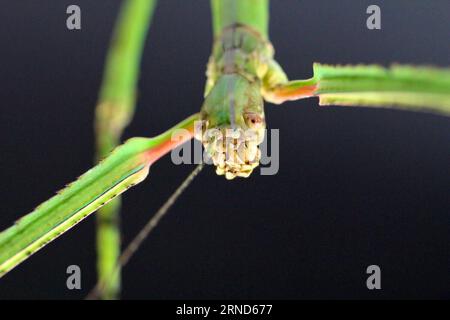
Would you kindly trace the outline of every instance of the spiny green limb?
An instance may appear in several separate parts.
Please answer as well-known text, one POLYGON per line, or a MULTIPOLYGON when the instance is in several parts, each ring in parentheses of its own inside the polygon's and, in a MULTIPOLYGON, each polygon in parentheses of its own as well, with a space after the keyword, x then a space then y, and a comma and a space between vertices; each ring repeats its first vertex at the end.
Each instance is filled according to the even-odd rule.
POLYGON ((393 65, 390 69, 375 65, 341 66, 334 66, 314 64, 314 75, 318 82, 318 86, 315 94, 320 97, 320 105, 373 106, 393 107, 406 110, 430 112, 450 116, 450 69, 429 67, 393 65))
POLYGON ((386 68, 376 65, 336 66, 315 63, 313 68, 314 72, 313 78, 306 80, 285 81, 271 86, 263 92, 266 100, 278 104, 286 101, 317 96, 320 100, 320 105, 369 106, 389 107, 413 111, 423 111, 450 116, 450 69, 418 66, 408 66, 396 65, 386 68))
POLYGON ((117 148, 104 160, 56 195, 39 206, 34 211, 23 217, 11 227, 0 233, 0 277, 5 274, 47 244, 117 196, 146 178, 150 165, 174 148, 188 140, 192 137, 194 129, 194 122, 199 119, 199 115, 195 114, 160 135, 153 138, 132 138, 117 148), (177 135, 177 140, 172 139, 172 135, 182 129, 185 135, 177 135))

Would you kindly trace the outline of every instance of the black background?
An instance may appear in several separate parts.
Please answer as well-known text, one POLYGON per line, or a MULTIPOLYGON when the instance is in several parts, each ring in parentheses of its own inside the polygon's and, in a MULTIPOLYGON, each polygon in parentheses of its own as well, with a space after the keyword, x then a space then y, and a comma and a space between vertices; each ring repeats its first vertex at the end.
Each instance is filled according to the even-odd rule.
MULTIPOLYGON (((249 179, 229 181, 215 175, 211 167, 207 167, 165 218, 124 271, 123 298, 223 299, 370 298, 450 298, 449 143, 450 119, 433 115, 376 109, 318 107, 315 99, 276 106, 266 105, 268 128, 280 128, 280 170, 275 176, 252 175, 249 179), (382 290, 367 291, 365 269, 372 264, 380 265, 382 272, 382 290)), ((90 167, 93 156, 93 111, 102 74, 103 62, 120 1, 112 0, 37 1, 33 0, 10 1, 0 0, 0 189, 1 201, 0 230, 5 228, 90 167), (82 31, 68 31, 65 25, 66 9, 69 4, 78 4, 82 11, 82 31)), ((382 31, 371 31, 366 28, 366 8, 374 1, 274 0, 271 4, 270 37, 277 51, 276 56, 292 79, 310 77, 312 63, 380 63, 386 66, 391 62, 450 66, 450 2, 446 0, 421 1, 417 0, 375 1, 382 8, 382 31)), ((138 110, 124 137, 155 135, 199 109, 202 102, 205 66, 211 47, 211 21, 208 1, 161 0, 156 10, 143 60, 138 110)), ((0 280, 0 298, 53 298, 76 299, 84 297, 95 282, 94 216, 92 216, 25 262, 0 280), (69 291, 66 287, 66 266, 77 263, 82 269, 82 291, 69 291)), ((167 156, 153 166, 148 180, 124 195, 123 238, 126 244, 194 166, 174 166, 167 156)))

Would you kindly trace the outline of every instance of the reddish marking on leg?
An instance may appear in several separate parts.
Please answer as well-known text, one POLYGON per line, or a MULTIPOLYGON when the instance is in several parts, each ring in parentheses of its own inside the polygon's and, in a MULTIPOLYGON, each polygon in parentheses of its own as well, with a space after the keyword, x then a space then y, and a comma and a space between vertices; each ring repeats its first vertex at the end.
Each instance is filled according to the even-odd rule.
POLYGON ((193 128, 187 128, 186 134, 180 135, 182 136, 177 136, 178 139, 172 141, 170 137, 165 141, 158 146, 147 151, 145 155, 147 161, 150 165, 152 164, 178 146, 189 140, 193 137, 193 128))
POLYGON ((310 86, 306 86, 294 89, 287 87, 281 88, 274 90, 273 95, 280 103, 286 101, 290 100, 294 100, 311 97, 315 95, 315 90, 316 92, 317 87, 316 85, 312 85, 310 86))

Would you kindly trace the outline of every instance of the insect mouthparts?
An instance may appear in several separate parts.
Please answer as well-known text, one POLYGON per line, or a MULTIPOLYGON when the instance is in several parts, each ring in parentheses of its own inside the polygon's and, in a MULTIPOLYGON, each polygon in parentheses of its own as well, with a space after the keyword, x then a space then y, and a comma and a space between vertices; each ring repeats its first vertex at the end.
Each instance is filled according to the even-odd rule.
POLYGON ((202 138, 203 145, 208 155, 216 167, 216 173, 219 175, 225 175, 226 179, 230 180, 236 177, 248 177, 255 167, 259 166, 259 161, 261 157, 261 152, 258 147, 259 143, 256 133, 252 130, 244 130, 241 128, 234 128, 227 127, 223 128, 214 128, 206 130, 202 138))

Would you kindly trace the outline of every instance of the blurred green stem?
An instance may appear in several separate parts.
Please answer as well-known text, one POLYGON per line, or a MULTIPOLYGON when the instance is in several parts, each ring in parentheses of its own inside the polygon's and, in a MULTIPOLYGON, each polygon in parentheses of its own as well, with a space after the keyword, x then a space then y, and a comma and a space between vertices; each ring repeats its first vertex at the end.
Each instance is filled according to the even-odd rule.
MULTIPOLYGON (((108 53, 106 61, 100 94, 96 109, 96 117, 95 121, 97 153, 96 160, 104 158, 119 144, 123 131, 132 119, 135 107, 138 77, 142 53, 147 33, 153 14, 156 2, 155 0, 125 0, 122 5, 108 53)), ((119 197, 100 209, 97 218, 97 269, 99 281, 103 280, 111 275, 117 264, 117 260, 120 255, 121 246, 120 235, 120 218, 119 214, 121 201, 119 197)), ((115 273, 115 277, 108 279, 102 294, 102 299, 118 299, 120 292, 121 275, 120 271, 115 273)))

